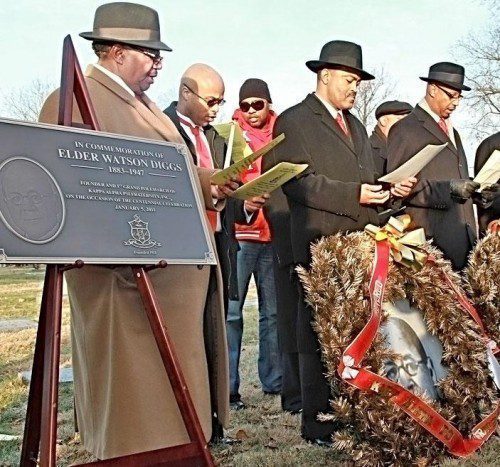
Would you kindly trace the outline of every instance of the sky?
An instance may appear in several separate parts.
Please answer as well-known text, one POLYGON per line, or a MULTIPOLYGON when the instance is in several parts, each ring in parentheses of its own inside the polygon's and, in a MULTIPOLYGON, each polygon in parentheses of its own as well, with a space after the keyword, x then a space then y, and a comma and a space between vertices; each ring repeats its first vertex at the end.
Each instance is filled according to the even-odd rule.
MULTIPOLYGON (((302 100, 315 86, 315 75, 304 66, 307 60, 318 59, 323 44, 334 39, 350 40, 362 45, 364 69, 372 73, 384 66, 385 73, 396 83, 393 97, 415 104, 424 96, 425 84, 417 78, 428 74, 429 65, 441 61, 457 61, 452 52, 458 41, 470 34, 480 35, 491 18, 487 3, 482 0, 355 0, 348 1, 276 0, 230 1, 226 0, 144 0, 144 4, 159 11, 162 40, 173 48, 173 52, 165 53, 163 69, 148 93, 156 101, 164 105, 176 97, 179 80, 186 67, 197 62, 209 63, 222 75, 226 85, 226 103, 220 118, 228 120, 237 104, 239 87, 245 79, 252 77, 261 78, 268 82, 275 110, 279 112, 302 100)), ((90 0, 16 0, 2 2, 0 13, 0 37, 3 65, 0 69, 0 93, 4 94, 20 87, 27 86, 35 79, 53 82, 57 87, 60 76, 62 41, 70 33, 82 66, 96 61, 89 42, 78 36, 80 32, 91 31, 96 7, 106 2, 90 0)), ((466 115, 466 109, 462 104, 452 117, 458 130, 466 115)), ((467 132, 462 132, 470 156, 477 143, 467 140, 467 132)))

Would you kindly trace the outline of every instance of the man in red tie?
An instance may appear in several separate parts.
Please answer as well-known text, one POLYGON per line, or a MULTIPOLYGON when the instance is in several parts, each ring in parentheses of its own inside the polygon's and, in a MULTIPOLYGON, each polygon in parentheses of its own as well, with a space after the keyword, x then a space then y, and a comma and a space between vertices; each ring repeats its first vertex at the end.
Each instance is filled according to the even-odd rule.
MULTIPOLYGON (((216 70, 206 64, 198 63, 189 67, 184 73, 180 81, 178 100, 173 102, 163 111, 174 123, 189 149, 197 166, 215 169, 223 169, 226 146, 224 139, 219 136, 211 124, 215 119, 220 108, 225 103, 224 96, 225 89, 223 79, 216 70)), ((226 206, 222 212, 213 214, 207 210, 207 215, 215 235, 218 257, 222 271, 224 290, 224 303, 226 317, 229 300, 238 300, 237 266, 236 259, 238 245, 234 233, 234 226, 235 222, 243 224, 251 222, 254 218, 255 214, 265 203, 265 198, 256 197, 246 201, 230 198, 226 201, 226 206)), ((219 440, 223 437, 222 426, 214 419, 213 432, 213 440, 219 440)))
POLYGON ((462 97, 462 91, 470 91, 469 87, 464 84, 464 68, 456 63, 440 62, 431 66, 427 77, 419 78, 427 82, 425 96, 408 116, 394 125, 389 134, 387 168, 389 172, 400 166, 428 144, 448 144, 418 175, 419 182, 405 202, 408 206, 406 211, 417 225, 424 227, 427 236, 434 239, 434 244, 442 250, 455 269, 459 270, 465 266, 468 254, 477 238, 477 228, 473 210, 471 196, 479 186, 469 178, 467 161, 459 134, 452 124, 450 117, 458 105, 462 97))
MULTIPOLYGON (((163 111, 174 123, 189 149, 197 166, 213 169, 223 169, 226 147, 224 139, 220 137, 211 125, 221 107, 225 103, 224 96, 225 89, 223 79, 217 71, 207 64, 198 63, 192 65, 186 70, 181 78, 179 89, 178 101, 173 102, 163 111)), ((255 197, 250 200, 244 201, 232 198, 228 199, 224 210, 220 213, 207 210, 207 216, 215 235, 216 244, 224 282, 224 298, 226 313, 229 299, 237 300, 238 296, 238 289, 236 269, 236 254, 238 247, 234 234, 234 222, 243 223, 251 222, 255 213, 264 205, 266 199, 259 197, 255 197)))
MULTIPOLYGON (((362 124, 350 111, 354 104, 358 87, 361 81, 375 78, 363 69, 361 47, 355 43, 343 41, 330 41, 322 48, 319 59, 309 61, 305 64, 316 76, 316 91, 310 94, 300 103, 285 111, 278 117, 273 134, 285 133, 285 140, 263 159, 263 171, 282 161, 309 164, 305 171, 282 186, 290 211, 289 232, 283 231, 278 233, 291 238, 291 262, 309 267, 311 259, 310 244, 323 236, 342 232, 363 230, 367 223, 380 224, 379 208, 388 202, 390 195, 401 197, 409 194, 415 180, 406 180, 386 190, 376 182, 370 143, 365 129, 362 124)), ((330 411, 331 387, 333 380, 327 381, 316 334, 311 326, 315 315, 306 302, 303 289, 299 287, 299 295, 296 325, 296 334, 300 376, 302 408, 302 437, 317 444, 328 444, 334 431, 341 429, 341 424, 318 421, 318 414, 330 411)))

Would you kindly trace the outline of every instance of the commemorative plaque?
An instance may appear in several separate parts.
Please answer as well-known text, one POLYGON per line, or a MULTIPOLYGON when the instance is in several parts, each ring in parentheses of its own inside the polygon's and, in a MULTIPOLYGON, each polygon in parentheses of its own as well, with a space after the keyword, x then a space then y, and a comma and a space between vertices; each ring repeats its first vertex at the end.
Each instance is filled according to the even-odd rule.
POLYGON ((191 156, 186 146, 177 144, 44 124, 33 124, 0 118, 0 263, 36 262, 61 264, 81 260, 90 264, 153 264, 165 259, 169 264, 215 264, 215 255, 210 239, 202 201, 195 183, 191 156))

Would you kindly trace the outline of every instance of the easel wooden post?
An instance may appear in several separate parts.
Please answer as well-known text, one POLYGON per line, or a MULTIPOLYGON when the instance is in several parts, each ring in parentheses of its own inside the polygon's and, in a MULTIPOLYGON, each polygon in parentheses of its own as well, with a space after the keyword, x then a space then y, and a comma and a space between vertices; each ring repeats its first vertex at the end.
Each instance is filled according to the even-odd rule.
MULTIPOLYGON (((36 341, 20 465, 24 467, 52 467, 56 465, 56 448, 61 319, 63 274, 65 270, 84 267, 82 260, 66 266, 51 264, 47 265, 36 341)), ((154 266, 132 266, 133 271, 149 322, 190 440, 187 444, 95 462, 85 465, 154 466, 214 466, 213 461, 171 341, 166 328, 160 306, 147 271, 154 269, 167 267, 167 263, 162 261, 154 266)), ((58 124, 62 125, 99 130, 98 123, 70 36, 64 39, 58 124), (83 125, 72 121, 74 95, 83 119, 83 125)))

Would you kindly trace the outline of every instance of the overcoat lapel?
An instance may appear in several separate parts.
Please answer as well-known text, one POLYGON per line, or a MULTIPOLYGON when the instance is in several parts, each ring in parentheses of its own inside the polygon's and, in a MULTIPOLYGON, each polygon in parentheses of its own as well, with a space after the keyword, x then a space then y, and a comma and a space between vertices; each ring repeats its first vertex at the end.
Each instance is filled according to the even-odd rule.
POLYGON ((439 140, 442 143, 448 143, 448 148, 458 157, 457 149, 453 143, 450 139, 441 129, 432 117, 424 110, 417 106, 416 111, 418 119, 423 123, 423 127, 439 140))
MULTIPOLYGON (((341 142, 347 146, 352 153, 356 156, 355 149, 353 143, 349 137, 345 135, 326 108, 317 97, 311 94, 306 98, 306 102, 314 113, 318 115, 324 125, 328 127, 341 142)), ((349 127, 351 126, 348 122, 349 127)))
POLYGON ((89 65, 86 71, 86 76, 94 79, 104 86, 134 108, 141 117, 152 127, 167 141, 183 144, 184 142, 172 121, 164 114, 157 107, 145 94, 142 97, 143 103, 130 94, 117 83, 108 76, 92 65, 89 65))
POLYGON ((349 112, 345 112, 346 121, 348 122, 348 126, 351 133, 352 142, 350 143, 353 145, 354 151, 356 155, 362 154, 362 149, 361 145, 363 140, 362 136, 361 129, 358 125, 354 124, 353 117, 349 112))

